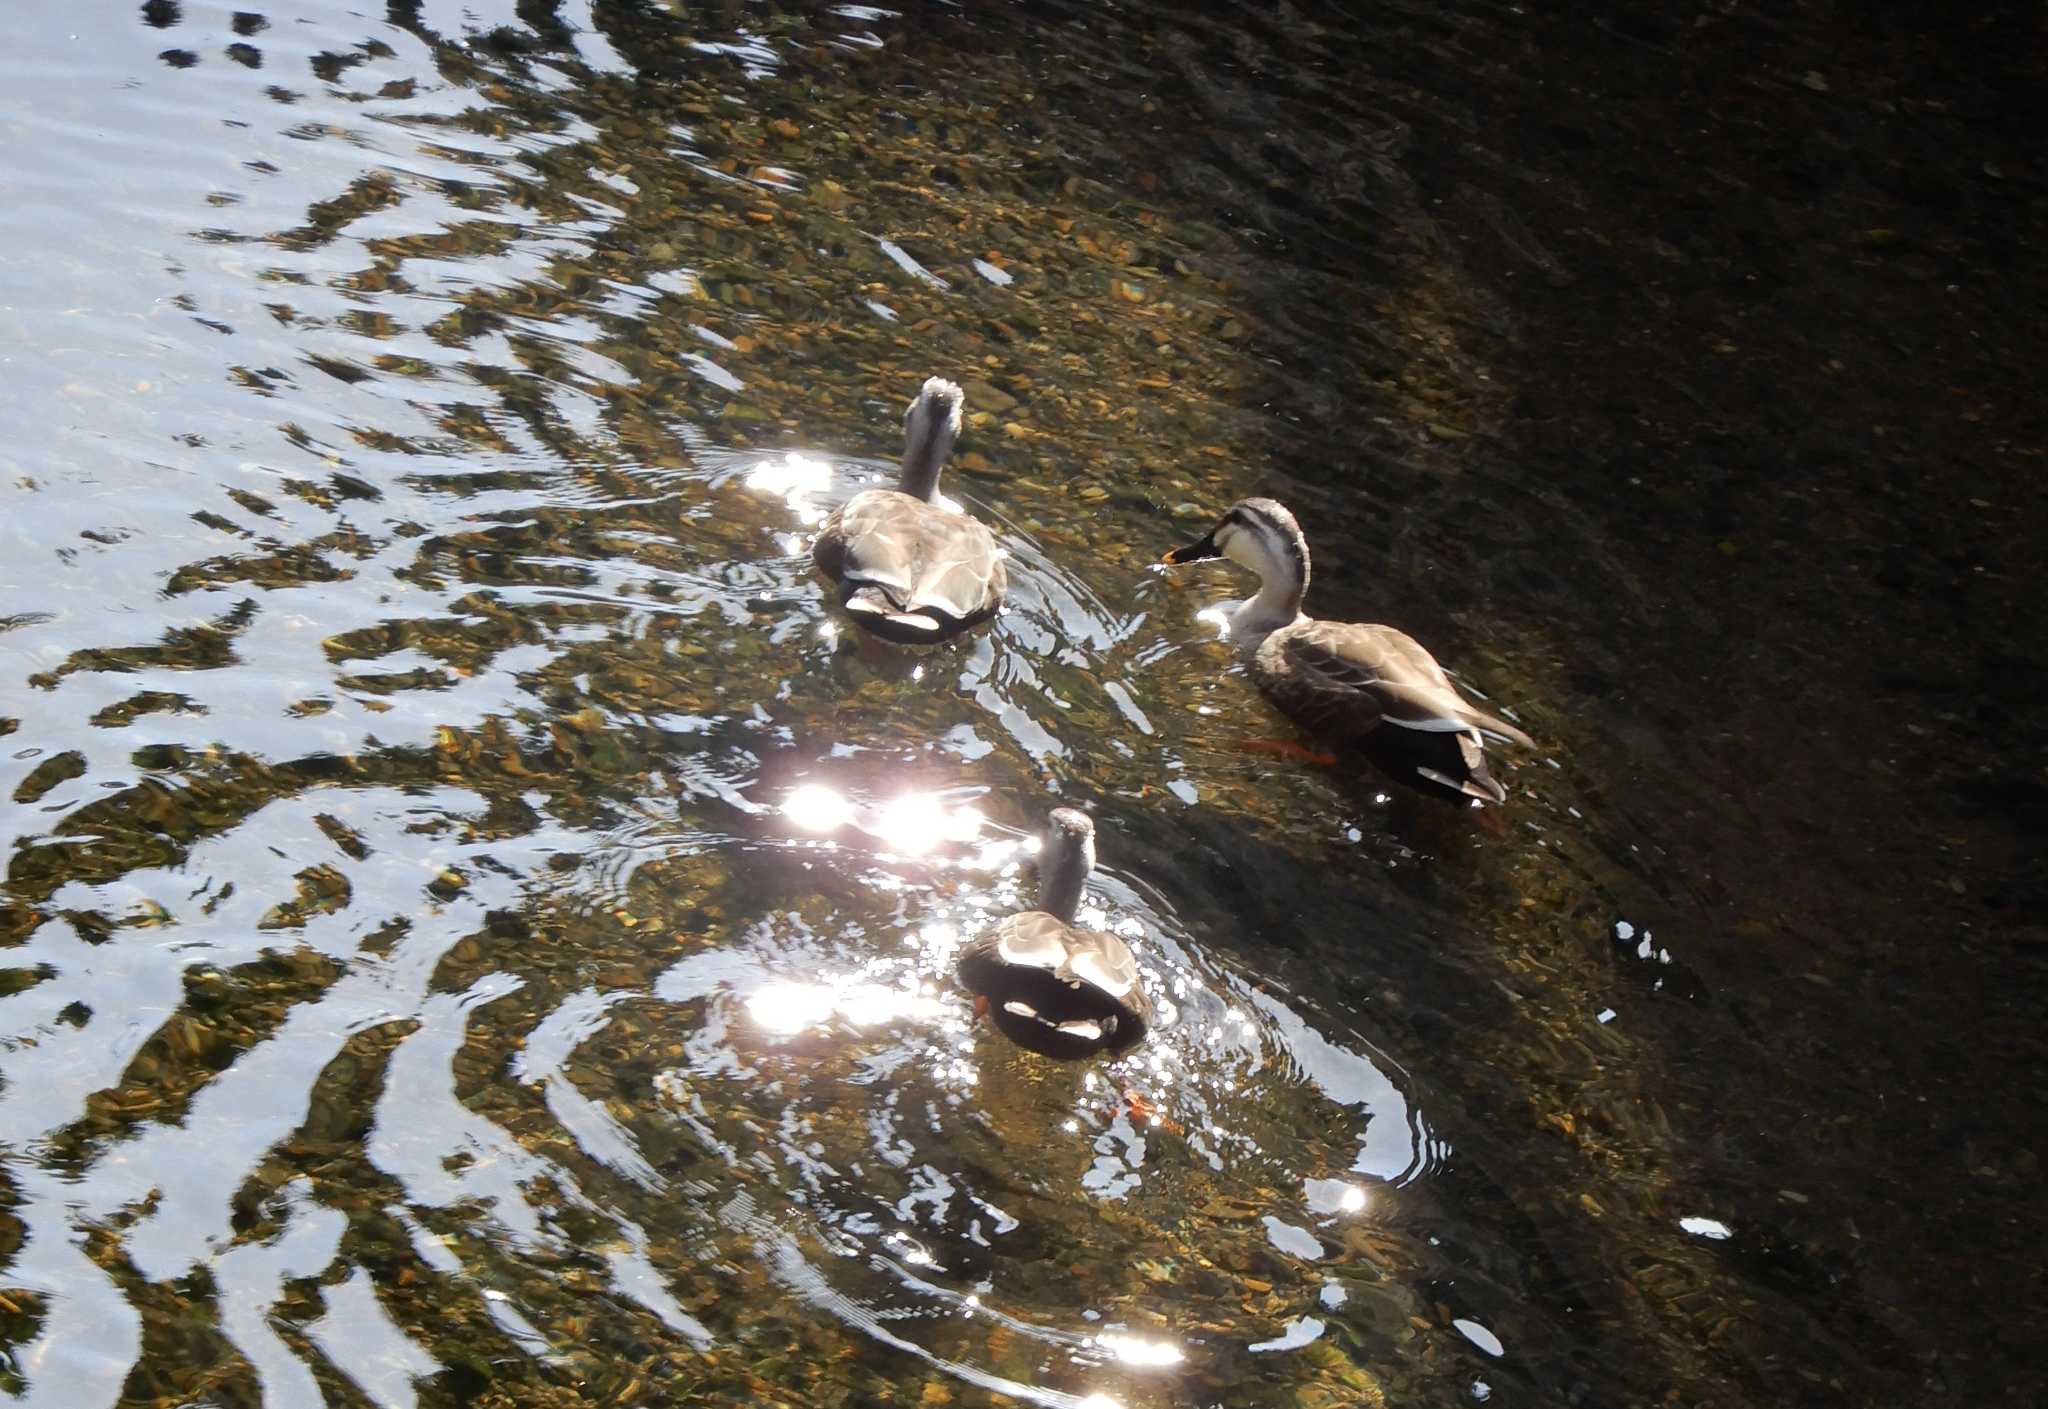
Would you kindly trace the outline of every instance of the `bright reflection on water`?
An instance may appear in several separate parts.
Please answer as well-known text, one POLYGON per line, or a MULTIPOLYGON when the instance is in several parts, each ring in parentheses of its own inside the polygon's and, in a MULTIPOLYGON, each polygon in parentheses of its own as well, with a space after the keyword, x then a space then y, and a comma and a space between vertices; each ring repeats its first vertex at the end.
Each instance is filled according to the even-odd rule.
POLYGON ((1178 1346, 1162 1341, 1153 1341, 1126 1335, 1111 1334, 1097 1337, 1096 1343, 1109 1351, 1124 1363, 1137 1366, 1158 1367, 1180 1364, 1186 1357, 1178 1346))
POLYGON ((803 525, 812 526, 821 523, 829 510, 818 505, 815 499, 831 488, 833 481, 830 465, 824 461, 792 450, 777 459, 761 460, 747 473, 745 482, 749 488, 782 498, 803 525))
MULTIPOLYGON (((792 791, 782 802, 781 811, 799 830, 828 835, 851 825, 870 835, 891 853, 901 856, 921 856, 942 846, 967 844, 978 839, 988 819, 974 804, 950 802, 941 794, 901 793, 874 806, 860 806, 828 785, 810 782, 792 791)), ((1017 846, 1015 842, 978 849, 974 863, 985 869, 1017 846)))
POLYGON ((838 1016, 857 1028, 908 1018, 932 1019, 945 1010, 932 993, 892 989, 868 982, 846 985, 781 982, 755 989, 745 1001, 756 1022, 771 1032, 791 1034, 838 1016))
POLYGON ((882 841, 900 854, 919 855, 947 842, 973 841, 986 821, 980 811, 971 806, 949 808, 940 800, 928 795, 908 794, 890 799, 875 816, 873 830, 882 841))
POLYGON ((1243 604, 1241 600, 1227 600, 1202 607, 1194 615, 1196 620, 1212 630, 1218 640, 1228 640, 1231 633, 1232 613, 1243 604))
POLYGON ((854 807, 842 794, 824 784, 807 784, 792 791, 783 801, 782 812, 800 829, 811 832, 824 833, 834 832, 852 822, 856 814, 854 807))

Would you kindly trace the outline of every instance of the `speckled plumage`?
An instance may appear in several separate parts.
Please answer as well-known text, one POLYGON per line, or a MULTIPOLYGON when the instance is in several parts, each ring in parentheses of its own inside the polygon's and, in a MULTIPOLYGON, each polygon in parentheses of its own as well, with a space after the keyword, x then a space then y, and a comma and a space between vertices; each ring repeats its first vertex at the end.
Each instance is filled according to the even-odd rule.
POLYGON ((1322 742, 1361 754, 1401 782, 1424 791, 1499 803, 1507 791, 1489 772, 1482 742, 1487 737, 1533 748, 1527 733, 1465 700, 1435 658, 1413 638, 1390 626, 1317 620, 1299 611, 1309 576, 1308 544, 1291 512, 1273 500, 1251 499, 1234 506, 1203 539, 1167 555, 1170 563, 1224 555, 1261 573, 1261 593, 1232 616, 1232 631, 1246 657, 1247 674, 1275 706, 1322 742))
POLYGON ((827 517, 813 544, 813 563, 838 588, 838 599, 857 625, 877 636, 902 644, 930 644, 946 640, 995 614, 1008 584, 1003 560, 992 533, 974 518, 934 502, 938 476, 959 429, 963 393, 952 382, 930 378, 905 413, 906 448, 900 487, 863 491, 827 517))
POLYGON ((1042 1055, 1064 1060, 1124 1052, 1141 1041, 1149 1029, 1152 1014, 1132 951, 1119 937, 1073 923, 1082 884, 1093 861, 1092 821, 1073 809, 1058 809, 1051 815, 1041 855, 1042 882, 1039 909, 1011 915, 963 949, 956 971, 964 988, 986 1000, 989 1019, 1010 1041, 1042 1055))

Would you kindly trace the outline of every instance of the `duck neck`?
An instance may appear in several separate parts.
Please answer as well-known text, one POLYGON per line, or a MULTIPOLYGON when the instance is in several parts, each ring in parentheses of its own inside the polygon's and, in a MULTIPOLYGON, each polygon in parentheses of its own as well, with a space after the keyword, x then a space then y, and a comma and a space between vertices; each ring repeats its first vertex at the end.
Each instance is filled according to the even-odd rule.
POLYGON ((950 452, 954 437, 948 419, 943 415, 916 416, 909 428, 898 486, 900 492, 928 502, 934 498, 940 474, 950 452))
POLYGON ((1046 840, 1040 854, 1040 885, 1037 905, 1040 910, 1070 924, 1074 921, 1093 861, 1093 845, 1089 839, 1055 831, 1046 840))
POLYGON ((1305 564, 1299 572, 1285 571, 1262 577, 1259 592, 1236 609, 1231 618, 1232 637, 1243 645, 1254 646, 1272 631, 1291 624, 1300 617, 1307 584, 1307 572, 1305 564))

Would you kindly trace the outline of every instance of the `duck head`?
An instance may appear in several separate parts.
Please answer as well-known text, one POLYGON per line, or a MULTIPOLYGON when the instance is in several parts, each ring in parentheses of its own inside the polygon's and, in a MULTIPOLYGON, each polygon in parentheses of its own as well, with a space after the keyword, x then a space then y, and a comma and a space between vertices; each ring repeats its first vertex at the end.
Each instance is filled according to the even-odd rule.
POLYGON ((1050 814, 1042 839, 1038 860, 1039 872, 1038 909, 1069 923, 1074 921, 1087 879, 1095 864, 1094 824, 1087 814, 1072 808, 1057 808, 1050 814))
POLYGON ((905 447, 898 488, 902 492, 929 502, 936 492, 938 479, 961 430, 964 395, 959 385, 939 377, 930 377, 906 409, 904 417, 905 447))
POLYGON ((1162 560, 1171 566, 1221 557, 1254 571, 1261 579, 1261 592, 1239 614, 1276 624, 1294 620, 1309 582, 1310 562, 1306 539, 1291 511, 1273 499, 1247 498, 1231 506, 1202 539, 1167 552, 1162 560))
POLYGON ((1226 558, 1257 573, 1263 581, 1297 579, 1305 590, 1309 572, 1309 559, 1305 537, 1291 511, 1275 500, 1249 497, 1236 503, 1223 514, 1205 537, 1167 552, 1162 560, 1170 566, 1219 557, 1226 558))

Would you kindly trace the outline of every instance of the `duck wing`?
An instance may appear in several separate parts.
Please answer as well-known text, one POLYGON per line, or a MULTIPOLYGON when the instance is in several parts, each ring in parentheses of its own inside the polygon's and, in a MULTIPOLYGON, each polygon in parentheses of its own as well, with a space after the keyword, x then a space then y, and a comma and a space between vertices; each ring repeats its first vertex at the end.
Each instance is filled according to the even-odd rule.
POLYGON ((1103 932, 1077 928, 1044 911, 1031 911, 1005 917, 992 931, 967 944, 956 965, 960 981, 970 991, 988 999, 992 1020, 1010 1039, 1027 1048, 1062 1060, 1125 1050, 1143 1039, 1151 1023, 1151 1008, 1141 986, 1135 959, 1122 940, 1103 932))
POLYGON ((1066 938, 1067 952, 1062 974, 1088 984, 1143 1014, 1149 1009, 1140 984, 1137 962, 1130 949, 1121 939, 1106 932, 1069 927, 1066 938))
POLYGON ((1359 738, 1383 722, 1406 729, 1429 732, 1477 731, 1506 741, 1533 747, 1527 733, 1465 702, 1434 657, 1408 635, 1388 626, 1306 620, 1272 633, 1255 652, 1250 668, 1255 681, 1288 713, 1314 730, 1338 739, 1359 738))
POLYGON ((992 533, 977 520, 893 490, 870 490, 854 497, 828 520, 813 547, 814 562, 841 586, 843 601, 856 613, 886 619, 906 635, 937 637, 991 614, 1000 603, 1006 584, 1006 572, 992 533))
POLYGON ((1045 911, 1028 911, 1004 917, 993 932, 991 956, 1004 964, 1043 970, 1068 985, 1084 985, 1123 1003, 1139 1006, 1143 1003, 1137 963, 1129 947, 1121 939, 1106 932, 1075 926, 1045 911))
POLYGON ((1069 936, 1078 932, 1065 922, 1045 911, 1029 911, 1005 917, 995 931, 995 954, 1004 963, 1038 968, 1057 973, 1065 967, 1069 951, 1069 936))

